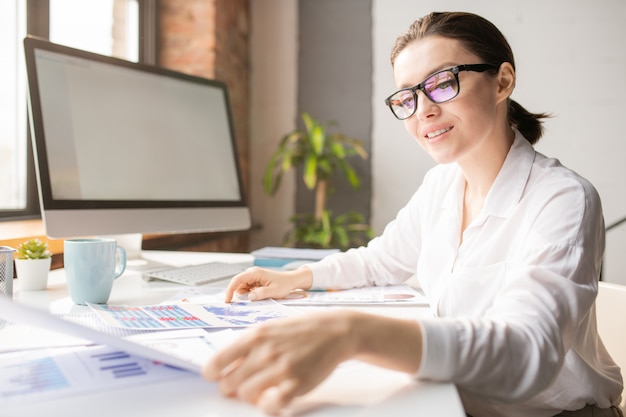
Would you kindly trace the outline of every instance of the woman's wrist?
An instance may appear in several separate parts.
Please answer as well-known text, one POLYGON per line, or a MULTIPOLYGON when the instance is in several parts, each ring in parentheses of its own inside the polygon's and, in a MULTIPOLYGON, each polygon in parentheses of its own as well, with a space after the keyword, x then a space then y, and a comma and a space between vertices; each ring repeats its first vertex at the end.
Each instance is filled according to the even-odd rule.
POLYGON ((313 279, 313 273, 308 267, 304 266, 296 270, 287 272, 290 277, 289 277, 293 284, 292 290, 307 290, 312 287, 313 279))
POLYGON ((415 373, 419 368, 422 355, 422 333, 420 324, 416 320, 394 318, 364 313, 358 313, 352 321, 354 335, 350 336, 356 341, 354 357, 372 364, 409 373, 415 373))

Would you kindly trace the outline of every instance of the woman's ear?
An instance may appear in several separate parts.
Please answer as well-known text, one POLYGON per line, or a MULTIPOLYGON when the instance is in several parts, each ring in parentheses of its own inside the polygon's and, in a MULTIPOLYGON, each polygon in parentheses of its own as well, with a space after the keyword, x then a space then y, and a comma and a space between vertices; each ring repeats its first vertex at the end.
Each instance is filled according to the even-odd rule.
POLYGON ((498 103, 502 101, 507 99, 512 93, 515 87, 516 76, 515 71, 511 63, 507 62, 503 62, 500 66, 497 78, 498 83, 497 98, 498 103))

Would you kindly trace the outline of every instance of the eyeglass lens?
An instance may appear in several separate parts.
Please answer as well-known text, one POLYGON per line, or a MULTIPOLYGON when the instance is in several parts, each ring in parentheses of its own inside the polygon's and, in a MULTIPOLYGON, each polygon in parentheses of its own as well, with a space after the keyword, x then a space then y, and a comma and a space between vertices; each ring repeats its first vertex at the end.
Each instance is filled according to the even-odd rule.
MULTIPOLYGON (((423 82, 420 88, 429 99, 436 103, 441 103, 452 99, 458 94, 459 90, 458 80, 453 72, 449 70, 445 70, 435 74, 423 82)), ((416 109, 417 92, 414 89, 410 88, 399 91, 389 99, 390 106, 394 114, 400 119, 405 119, 413 115, 416 109)))

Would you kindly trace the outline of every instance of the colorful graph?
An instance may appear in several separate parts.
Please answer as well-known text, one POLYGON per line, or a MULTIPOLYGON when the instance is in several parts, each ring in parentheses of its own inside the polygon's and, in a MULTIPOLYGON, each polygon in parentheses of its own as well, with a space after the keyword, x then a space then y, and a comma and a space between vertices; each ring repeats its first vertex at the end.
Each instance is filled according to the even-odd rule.
POLYGON ((143 308, 152 313, 162 322, 167 322, 170 326, 179 328, 192 327, 205 327, 209 324, 177 305, 158 305, 156 306, 148 306, 143 308))
POLYGON ((89 358, 96 362, 97 370, 102 374, 108 374, 107 376, 115 379, 132 377, 147 374, 147 370, 128 354, 122 351, 115 351, 91 355, 89 358))
POLYGON ((3 375, 2 379, 6 381, 6 388, 0 391, 0 398, 7 398, 34 393, 39 393, 47 391, 53 391, 69 387, 69 383, 61 370, 54 360, 50 357, 42 357, 14 365, 8 366, 2 368, 3 375))
POLYGON ((281 312, 276 312, 275 310, 258 308, 254 309, 250 303, 232 303, 221 306, 202 306, 205 310, 223 323, 228 326, 246 326, 285 316, 281 312))
POLYGON ((117 306, 99 305, 99 309, 108 313, 109 317, 116 321, 120 325, 127 328, 145 329, 172 328, 209 327, 208 324, 196 316, 177 305, 162 305, 138 307, 124 306, 117 306))
MULTIPOLYGON (((123 386, 142 385, 152 382, 180 377, 186 375, 185 371, 107 347, 80 347, 7 353, 0 356, 0 402, 21 403, 27 398, 32 400, 68 396, 81 392, 114 388, 118 389, 123 386)), ((1 411, 0 415, 6 415, 1 411)))
POLYGON ((218 303, 207 305, 193 304, 189 303, 140 306, 89 305, 92 310, 105 322, 110 325, 137 330, 157 330, 166 328, 175 329, 244 327, 272 319, 291 316, 298 313, 271 300, 264 300, 253 303, 249 302, 218 303))

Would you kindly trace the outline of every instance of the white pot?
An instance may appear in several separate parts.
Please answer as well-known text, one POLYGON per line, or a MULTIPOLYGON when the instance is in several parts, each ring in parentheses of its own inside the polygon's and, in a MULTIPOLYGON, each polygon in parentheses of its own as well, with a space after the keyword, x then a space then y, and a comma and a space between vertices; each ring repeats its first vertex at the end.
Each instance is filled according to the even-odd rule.
POLYGON ((16 259, 15 262, 17 277, 20 289, 26 291, 44 290, 47 288, 48 272, 50 271, 51 263, 51 258, 47 258, 43 259, 16 259))

